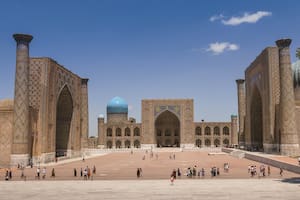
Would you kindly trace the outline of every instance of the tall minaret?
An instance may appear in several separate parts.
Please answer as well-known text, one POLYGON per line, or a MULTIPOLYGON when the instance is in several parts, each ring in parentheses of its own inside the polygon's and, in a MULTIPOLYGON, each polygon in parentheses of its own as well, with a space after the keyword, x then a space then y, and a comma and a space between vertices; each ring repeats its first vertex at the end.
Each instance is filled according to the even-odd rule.
POLYGON ((82 143, 81 148, 87 148, 88 146, 89 129, 88 122, 88 79, 81 79, 81 100, 82 98, 81 105, 81 145, 82 143))
POLYGON ((238 141, 240 145, 244 145, 245 143, 245 142, 244 123, 246 111, 245 93, 245 83, 244 85, 245 80, 243 79, 238 79, 236 80, 237 86, 238 104, 238 118, 239 128, 238 137, 238 141))
POLYGON ((14 34, 13 37, 17 43, 16 56, 16 68, 15 79, 14 102, 14 117, 13 138, 13 142, 11 160, 11 164, 15 165, 19 163, 27 164, 29 160, 29 148, 28 144, 29 134, 29 90, 28 86, 29 82, 29 44, 33 38, 31 35, 21 34, 14 34))
POLYGON ((238 141, 237 128, 237 116, 235 115, 231 115, 231 144, 236 145, 238 145, 238 141))
POLYGON ((297 134, 295 116, 295 103, 294 94, 292 73, 290 57, 290 52, 289 47, 291 43, 291 39, 283 39, 275 41, 278 47, 279 51, 279 60, 280 82, 280 126, 281 142, 280 144, 281 154, 286 155, 298 155, 299 151, 298 137, 297 134))

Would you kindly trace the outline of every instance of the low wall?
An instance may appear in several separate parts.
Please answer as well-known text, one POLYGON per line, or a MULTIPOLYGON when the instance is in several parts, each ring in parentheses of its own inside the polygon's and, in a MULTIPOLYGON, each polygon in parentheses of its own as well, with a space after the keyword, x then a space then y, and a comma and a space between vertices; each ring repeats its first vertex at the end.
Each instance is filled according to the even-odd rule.
POLYGON ((300 174, 300 166, 295 165, 287 163, 280 161, 274 160, 270 158, 262 156, 245 151, 234 149, 222 148, 222 151, 227 153, 231 153, 234 151, 240 151, 242 154, 242 151, 245 155, 245 158, 251 160, 273 166, 279 168, 281 167, 282 169, 296 173, 300 174))

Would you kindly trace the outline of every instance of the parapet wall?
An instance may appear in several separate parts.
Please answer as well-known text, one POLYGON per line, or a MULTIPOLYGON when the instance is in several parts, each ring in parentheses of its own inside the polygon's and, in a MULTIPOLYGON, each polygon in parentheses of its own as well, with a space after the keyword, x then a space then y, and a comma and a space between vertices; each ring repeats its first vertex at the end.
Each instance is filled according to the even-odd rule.
POLYGON ((275 167, 280 168, 280 167, 285 170, 300 174, 300 166, 276 160, 272 159, 272 158, 259 155, 255 153, 244 151, 236 149, 222 148, 222 151, 227 153, 238 152, 244 153, 244 157, 247 159, 262 163, 267 164, 265 165, 270 165, 275 167))

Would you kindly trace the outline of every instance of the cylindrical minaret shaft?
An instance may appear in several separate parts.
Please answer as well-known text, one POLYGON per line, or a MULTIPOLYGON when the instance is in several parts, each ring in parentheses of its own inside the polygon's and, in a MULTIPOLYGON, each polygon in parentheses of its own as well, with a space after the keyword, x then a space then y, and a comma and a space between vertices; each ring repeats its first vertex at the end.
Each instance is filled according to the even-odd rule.
POLYGON ((239 128, 238 137, 238 141, 240 145, 244 145, 245 143, 245 142, 244 123, 246 111, 245 91, 245 83, 244 85, 245 80, 243 79, 238 79, 236 80, 237 86, 238 104, 238 120, 239 128))
POLYGON ((237 145, 238 143, 237 127, 237 116, 235 115, 231 115, 231 144, 233 145, 237 145))
POLYGON ((16 164, 17 160, 24 162, 24 164, 28 162, 29 154, 28 140, 29 134, 29 94, 28 90, 29 90, 28 86, 29 80, 29 44, 33 38, 31 35, 21 34, 14 34, 13 36, 16 42, 17 42, 16 59, 15 87, 14 96, 14 123, 13 140, 12 157, 12 161, 11 159, 12 164, 16 164))
POLYGON ((297 155, 299 150, 298 138, 296 129, 295 114, 295 105, 293 84, 291 64, 290 57, 290 52, 289 47, 291 43, 291 39, 283 39, 275 41, 279 49, 279 60, 280 82, 280 128, 281 142, 280 144, 281 154, 286 155, 297 155))
POLYGON ((82 98, 81 105, 81 140, 82 148, 87 148, 88 146, 88 135, 89 137, 88 128, 88 84, 88 79, 82 79, 81 82, 81 94, 82 98))

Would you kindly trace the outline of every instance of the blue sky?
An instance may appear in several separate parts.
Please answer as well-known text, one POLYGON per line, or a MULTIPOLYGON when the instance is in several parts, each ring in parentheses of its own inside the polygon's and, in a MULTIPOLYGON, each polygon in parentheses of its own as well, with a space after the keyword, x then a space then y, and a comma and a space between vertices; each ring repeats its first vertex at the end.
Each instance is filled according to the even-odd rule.
POLYGON ((80 76, 89 78, 89 107, 90 135, 97 135, 97 117, 101 114, 106 114, 106 103, 115 96, 119 96, 125 99, 129 105, 129 115, 140 121, 141 117, 141 100, 151 98, 194 98, 194 121, 230 121, 230 114, 237 114, 237 95, 235 79, 244 78, 244 71, 262 50, 268 46, 275 46, 275 40, 285 37, 293 39, 291 47, 292 62, 296 61, 295 54, 296 49, 300 44, 300 25, 299 2, 295 0, 282 1, 260 0, 243 1, 239 0, 218 1, 214 0, 109 0, 62 1, 14 0, 6 1, 2 0, 0 4, 0 99, 13 98, 14 88, 15 56, 15 42, 11 35, 15 33, 23 33, 32 34, 34 38, 30 46, 30 57, 50 57, 80 76))

